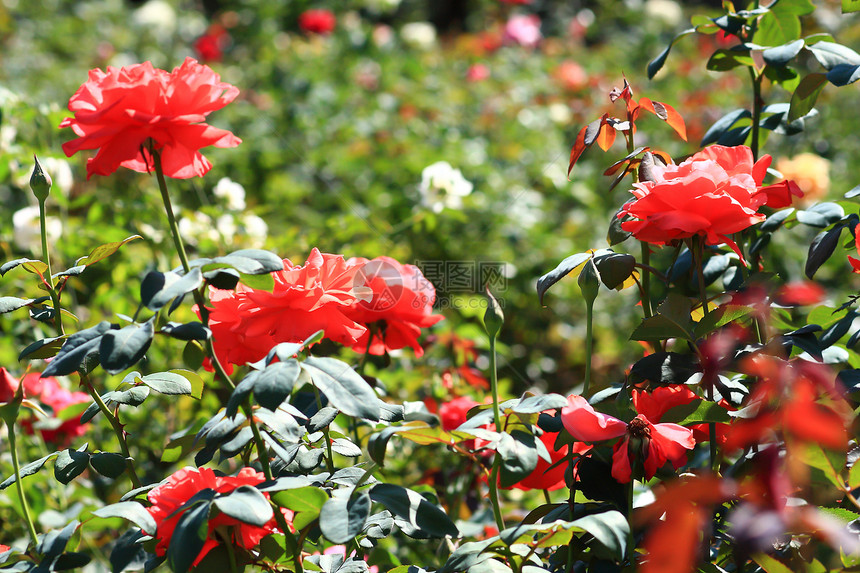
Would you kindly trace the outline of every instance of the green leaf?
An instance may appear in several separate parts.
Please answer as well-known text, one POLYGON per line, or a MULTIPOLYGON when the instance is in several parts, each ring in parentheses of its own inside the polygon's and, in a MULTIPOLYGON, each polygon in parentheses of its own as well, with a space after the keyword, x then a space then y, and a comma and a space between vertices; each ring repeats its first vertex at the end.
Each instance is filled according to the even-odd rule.
POLYGON ((263 370, 258 372, 253 385, 254 398, 258 404, 272 411, 276 410, 287 398, 291 393, 300 373, 299 363, 293 359, 283 362, 277 362, 269 365, 263 370))
POLYGON ((63 484, 67 484, 84 471, 88 466, 90 455, 84 451, 69 449, 59 452, 54 467, 54 477, 63 484))
POLYGON ((505 433, 502 434, 497 447, 497 452, 502 458, 500 473, 500 486, 506 488, 511 486, 528 476, 537 466, 538 456, 534 435, 520 430, 515 430, 509 434, 505 433))
POLYGON ((702 400, 693 400, 689 404, 676 406, 668 410, 662 417, 660 421, 664 423, 675 423, 684 426, 697 423, 710 422, 723 422, 728 423, 732 419, 727 410, 723 407, 716 403, 702 400))
POLYGON ((612 253, 595 257, 594 261, 601 281, 607 288, 614 289, 620 286, 630 277, 633 272, 636 261, 632 255, 619 253, 612 253))
POLYGON ((706 69, 713 71, 726 71, 743 66, 751 67, 754 65, 752 57, 750 56, 749 49, 720 49, 713 53, 706 65, 706 69))
POLYGON ((133 235, 121 241, 108 243, 96 247, 89 255, 78 260, 76 265, 90 266, 108 257, 116 252, 121 247, 127 243, 136 239, 142 239, 142 237, 138 235, 133 235))
POLYGON ((42 377, 69 375, 77 371, 88 355, 98 353, 102 336, 111 329, 111 325, 107 321, 103 321, 97 325, 78 332, 68 337, 54 359, 48 365, 42 373, 42 377))
POLYGON ((614 510, 585 516, 572 521, 571 525, 578 527, 591 534, 600 543, 616 556, 619 560, 625 558, 627 538, 630 534, 629 523, 622 513, 614 510))
POLYGON ((860 461, 855 461, 851 468, 849 472, 848 479, 848 484, 851 490, 855 489, 860 488, 860 461))
POLYGON ((860 0, 842 0, 841 6, 842 8, 842 13, 850 13, 860 11, 860 0))
POLYGON ((819 73, 812 73, 803 78, 791 97, 790 108, 788 120, 790 122, 805 116, 813 109, 818 97, 827 81, 827 76, 819 73))
POLYGON ((167 559, 174 573, 186 573, 199 555, 208 536, 208 516, 211 504, 207 501, 196 505, 182 514, 177 521, 167 552, 167 559))
POLYGON ((315 386, 327 397, 331 404, 345 414, 372 421, 378 421, 380 414, 379 400, 374 391, 366 381, 347 364, 334 358, 328 358, 310 357, 302 363, 302 367, 310 376, 315 386))
POLYGON ((805 44, 804 40, 798 39, 783 45, 763 50, 762 55, 763 59, 768 65, 781 67, 786 65, 801 51, 805 44))
POLYGON ((827 80, 838 87, 840 87, 854 83, 860 79, 860 65, 843 64, 839 64, 829 71, 826 76, 827 80))
POLYGON ((26 299, 10 296, 6 296, 4 297, 0 297, 0 314, 8 313, 26 306, 33 302, 36 299, 26 299))
MULTIPOLYGON (((33 462, 26 464, 20 468, 20 477, 23 478, 34 474, 40 470, 48 461, 58 456, 60 452, 53 452, 33 462)), ((0 490, 4 489, 16 482, 16 475, 14 473, 0 484, 0 490)))
POLYGON ((714 123, 706 132, 700 144, 702 147, 716 142, 736 124, 740 119, 751 118, 751 112, 746 109, 737 109, 728 113, 714 123))
POLYGON ((807 47, 822 66, 829 71, 839 65, 849 65, 853 66, 860 65, 860 54, 847 47, 837 43, 823 41, 807 47))
POLYGON ((23 265, 25 269, 34 274, 42 274, 47 269, 47 265, 41 261, 24 258, 19 258, 3 264, 0 268, 0 276, 4 275, 9 271, 18 266, 23 265))
POLYGON ((798 39, 801 34, 801 23, 799 17, 814 12, 815 6, 808 0, 795 0, 791 2, 782 1, 773 3, 759 21, 757 30, 753 38, 753 42, 761 46, 781 46, 798 39))
POLYGON ((652 60, 647 64, 647 73, 648 79, 652 79, 656 74, 664 65, 675 42, 681 38, 692 33, 696 32, 696 28, 691 28, 678 33, 670 42, 666 48, 652 60))
POLYGON ((142 358, 151 344, 154 333, 154 317, 140 325, 133 324, 118 330, 110 330, 102 335, 99 347, 99 353, 102 367, 110 373, 115 374, 133 366, 142 358))
POLYGON ((199 267, 195 267, 184 275, 173 272, 162 273, 157 271, 151 271, 144 277, 140 288, 141 304, 150 310, 157 311, 164 307, 174 299, 198 288, 203 284, 203 278, 199 267))
POLYGON ((120 454, 105 452, 99 452, 91 455, 89 461, 92 466, 99 474, 112 479, 116 479, 126 471, 127 465, 125 458, 120 454))
POLYGON ((61 530, 51 530, 44 534, 35 549, 36 553, 42 555, 47 562, 57 557, 65 550, 68 543, 81 524, 78 520, 73 520, 61 530))
POLYGON ((329 498, 325 491, 317 487, 301 487, 294 489, 289 489, 276 492, 271 495, 272 500, 278 505, 291 510, 294 512, 293 523, 297 530, 301 530, 318 518, 322 506, 327 502, 329 498))
POLYGON ((558 394, 549 394, 534 396, 527 396, 520 399, 520 401, 511 408, 513 412, 524 414, 531 414, 540 413, 545 411, 564 408, 568 403, 566 398, 558 394))
POLYGON ((761 567, 762 570, 766 573, 793 573, 793 570, 775 558, 763 553, 752 555, 752 560, 761 567))
POLYGON ((810 245, 805 266, 805 273, 808 278, 812 279, 815 273, 830 257, 834 252, 839 241, 840 235, 844 227, 843 225, 838 225, 828 231, 818 234, 813 240, 810 245))
POLYGON ((194 321, 182 324, 174 322, 169 322, 160 329, 161 332, 179 340, 187 341, 194 340, 206 340, 210 338, 212 334, 211 330, 198 321, 194 321))
POLYGON ((140 381, 156 392, 167 395, 188 395, 192 394, 192 385, 187 377, 175 371, 170 371, 151 374, 140 378, 140 381))
POLYGON ((432 537, 443 537, 449 535, 456 537, 460 536, 456 526, 446 514, 436 505, 429 502, 417 492, 392 484, 380 483, 373 486, 369 493, 372 500, 381 504, 394 515, 406 521, 419 530, 432 537))
POLYGON ((62 336, 42 339, 32 343, 26 347, 22 351, 19 355, 18 360, 20 361, 26 358, 32 360, 50 358, 56 356, 63 344, 68 337, 66 334, 62 336))
POLYGON ((234 263, 233 268, 244 274, 264 274, 284 270, 284 265, 283 260, 277 255, 268 251, 257 249, 242 249, 229 254, 224 257, 218 257, 214 259, 216 262, 228 259, 234 263))
POLYGON ((361 532, 370 514, 371 498, 365 491, 354 496, 330 498, 322 507, 319 516, 320 531, 330 541, 337 544, 345 543, 350 541, 361 532))
POLYGON ((240 274, 240 280, 242 284, 255 289, 270 292, 274 289, 274 279, 271 274, 240 274))
POLYGON ((630 336, 630 340, 651 341, 665 340, 671 338, 681 338, 692 341, 694 337, 685 327, 674 320, 659 313, 643 320, 630 336))
POLYGON ((539 297, 540 304, 543 304, 543 297, 546 291, 565 276, 583 265, 588 259, 592 257, 592 253, 577 253, 566 258, 553 270, 539 278, 537 284, 537 290, 539 297))
POLYGON ((140 503, 133 501, 124 501, 109 505, 92 512, 94 516, 102 518, 108 518, 119 517, 127 520, 138 526, 142 531, 154 534, 156 530, 157 525, 153 517, 140 503))
POLYGON ((227 495, 220 496, 214 499, 213 504, 223 513, 244 523, 261 527, 270 521, 274 515, 272 508, 268 500, 259 490, 252 486, 242 485, 237 488, 227 495))
POLYGON ((826 479, 840 489, 844 486, 841 473, 846 464, 846 453, 822 448, 819 444, 807 443, 805 448, 802 449, 801 459, 806 464, 821 471, 826 479))

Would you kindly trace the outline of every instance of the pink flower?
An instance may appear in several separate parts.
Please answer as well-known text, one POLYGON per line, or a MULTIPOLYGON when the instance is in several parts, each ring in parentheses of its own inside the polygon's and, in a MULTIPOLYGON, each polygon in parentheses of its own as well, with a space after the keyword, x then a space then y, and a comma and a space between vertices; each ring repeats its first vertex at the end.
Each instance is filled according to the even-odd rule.
POLYGON ((466 75, 466 79, 471 82, 479 82, 489 78, 490 76, 490 70, 488 66, 481 63, 470 65, 466 75))
POLYGON ((96 69, 89 71, 89 78, 70 99, 68 107, 75 117, 63 119, 60 128, 70 127, 79 138, 63 143, 63 151, 70 157, 79 151, 97 149, 98 153, 87 161, 87 179, 94 175, 109 175, 121 166, 139 172, 149 172, 154 162, 146 145, 151 139, 160 155, 165 176, 176 178, 187 178, 204 175, 212 166, 198 150, 209 145, 222 148, 238 146, 242 141, 228 131, 215 128, 205 123, 206 116, 233 101, 240 91, 236 87, 220 81, 220 76, 208 67, 188 57, 183 64, 170 72, 154 68, 150 62, 120 68, 108 67, 106 71, 96 69))
POLYGON ((623 436, 614 446, 612 476, 621 483, 630 482, 632 475, 631 456, 636 460, 641 460, 644 465, 645 478, 650 479, 669 460, 676 469, 686 463, 686 451, 696 446, 692 431, 676 424, 664 423, 653 424, 646 416, 640 413, 629 424, 618 419, 595 411, 581 395, 568 397, 568 405, 562 409, 562 422, 566 430, 577 440, 591 442, 607 440, 623 436))
MULTIPOLYGON (((80 391, 73 392, 66 389, 53 377, 41 378, 38 373, 28 373, 20 381, 11 376, 5 368, 0 368, 0 403, 11 401, 15 392, 18 388, 19 384, 23 384, 23 389, 24 398, 33 399, 48 407, 55 415, 72 405, 83 403, 88 403, 92 400, 89 395, 80 391)), ((72 438, 79 436, 86 432, 86 427, 81 424, 77 416, 63 422, 57 428, 41 430, 42 437, 48 443, 65 445, 70 442, 72 438)), ((33 421, 30 417, 21 421, 25 431, 29 434, 33 433, 33 421)))
POLYGON ((336 19, 333 13, 324 9, 312 9, 304 12, 299 16, 298 24, 300 29, 306 33, 325 35, 332 33, 336 25, 336 19))
POLYGON ((541 22, 539 17, 535 15, 517 15, 510 18, 505 26, 504 33, 504 40, 509 43, 517 44, 526 47, 533 48, 537 46, 542 38, 540 28, 541 22))
POLYGON ((381 355, 388 351, 411 346, 417 356, 423 356, 423 349, 418 342, 421 330, 439 322, 444 317, 433 314, 433 304, 435 300, 435 289, 416 266, 401 263, 389 257, 381 256, 371 260, 358 257, 349 259, 345 264, 355 269, 355 287, 368 287, 372 292, 372 298, 368 300, 355 300, 345 314, 356 322, 367 326, 368 330, 361 335, 352 346, 353 350, 363 353, 369 347, 370 354, 381 355))

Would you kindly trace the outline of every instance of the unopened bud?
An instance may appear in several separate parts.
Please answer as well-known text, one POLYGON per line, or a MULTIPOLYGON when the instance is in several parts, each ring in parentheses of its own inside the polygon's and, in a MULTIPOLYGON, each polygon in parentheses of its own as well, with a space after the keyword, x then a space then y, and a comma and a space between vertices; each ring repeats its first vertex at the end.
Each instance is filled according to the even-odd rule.
POLYGON ((488 301, 488 305, 483 318, 485 330, 491 338, 495 338, 501 329, 504 322, 504 315, 498 302, 492 295, 487 286, 486 293, 488 301))
POLYGON ((44 202, 48 197, 52 184, 52 180, 49 174, 44 171, 36 156, 34 154, 34 159, 35 165, 29 181, 29 184, 34 194, 40 203, 44 202))
POLYGON ((587 260, 578 278, 578 283, 583 296, 588 304, 592 304, 598 295, 600 284, 600 278, 595 264, 592 258, 587 260))

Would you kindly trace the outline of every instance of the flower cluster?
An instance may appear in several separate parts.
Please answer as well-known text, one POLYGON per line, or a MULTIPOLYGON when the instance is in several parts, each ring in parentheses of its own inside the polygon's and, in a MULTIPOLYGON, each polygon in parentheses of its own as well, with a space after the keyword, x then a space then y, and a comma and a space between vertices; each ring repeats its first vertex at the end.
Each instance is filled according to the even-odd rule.
POLYGON ((39 428, 43 438, 47 443, 65 445, 75 437, 79 436, 86 432, 86 427, 79 420, 77 416, 64 420, 57 419, 56 415, 65 409, 76 404, 89 403, 91 399, 87 393, 77 391, 73 392, 63 387, 57 379, 52 377, 40 378, 39 373, 28 373, 20 381, 16 379, 4 368, 0 367, 0 403, 11 401, 20 384, 23 385, 23 394, 25 399, 34 399, 54 413, 55 418, 37 424, 31 419, 20 420, 26 432, 32 434, 35 428, 39 428))
POLYGON ((240 365, 263 358, 271 347, 280 342, 301 342, 319 330, 324 330, 326 338, 359 351, 380 355, 391 350, 410 347, 420 356, 424 352, 418 342, 421 330, 438 322, 443 317, 431 314, 436 291, 415 266, 402 264, 388 257, 379 257, 375 259, 353 258, 347 261, 340 255, 322 253, 314 248, 303 266, 294 265, 288 260, 284 260, 284 270, 273 274, 275 285, 271 293, 238 283, 235 291, 210 289, 211 312, 209 324, 213 332, 216 354, 232 370, 231 364, 240 365))

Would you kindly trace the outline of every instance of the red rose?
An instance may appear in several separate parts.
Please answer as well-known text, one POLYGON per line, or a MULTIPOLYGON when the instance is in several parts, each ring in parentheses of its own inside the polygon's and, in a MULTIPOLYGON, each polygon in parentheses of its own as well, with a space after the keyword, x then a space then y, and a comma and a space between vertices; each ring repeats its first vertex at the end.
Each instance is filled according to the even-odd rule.
POLYGON ((432 315, 432 309, 435 298, 435 288, 414 265, 403 265, 389 257, 382 256, 369 261, 363 258, 351 258, 346 263, 356 269, 356 286, 367 287, 372 291, 372 298, 368 300, 356 300, 346 314, 358 323, 368 325, 369 329, 352 346, 353 350, 364 353, 372 334, 373 338, 369 346, 369 353, 379 356, 390 350, 411 347, 417 356, 423 356, 423 349, 417 342, 423 328, 429 327, 443 319, 441 315, 432 315))
MULTIPOLYGON (((217 476, 211 469, 205 468, 196 469, 184 468, 169 476, 166 481, 149 492, 147 498, 152 505, 147 510, 155 520, 157 527, 156 532, 145 532, 159 539, 155 552, 160 556, 165 554, 169 546, 175 528, 183 512, 176 511, 193 496, 203 490, 210 489, 222 494, 229 493, 241 486, 254 486, 266 480, 264 474, 249 467, 244 467, 235 477, 227 476, 217 476)), ((192 566, 198 565, 208 552, 219 544, 222 540, 218 537, 211 535, 216 528, 228 528, 232 539, 236 545, 247 550, 254 548, 262 538, 273 532, 277 525, 274 517, 263 526, 255 526, 240 521, 223 513, 219 513, 216 517, 208 520, 208 530, 207 539, 192 566)))
POLYGON ((654 171, 655 181, 635 183, 632 192, 635 198, 622 207, 619 217, 629 216, 635 219, 621 223, 623 229, 631 233, 639 240, 660 245, 698 235, 703 236, 707 244, 727 244, 740 255, 738 247, 728 236, 764 220, 765 216, 756 211, 762 206, 779 207, 784 203, 785 193, 795 193, 792 188, 773 190, 774 186, 760 187, 772 158, 765 156, 754 164, 751 150, 747 146, 727 147, 716 145, 703 149, 679 165, 655 166, 654 171))
POLYGON ((299 17, 298 23, 301 30, 306 33, 312 33, 324 35, 328 35, 334 30, 336 23, 336 19, 333 13, 327 10, 321 9, 314 9, 303 12, 299 17))
POLYGON ((805 280, 788 283, 780 287, 775 294, 775 298, 777 303, 784 306, 810 306, 815 305, 823 301, 826 297, 826 291, 820 284, 810 281, 805 280))
POLYGON ((204 35, 200 36, 194 43, 194 49, 201 61, 208 62, 221 62, 224 50, 229 44, 230 40, 230 36, 226 29, 219 24, 212 24, 204 35))
POLYGON ((262 359, 274 345, 284 342, 301 342, 317 331, 323 329, 327 339, 352 347, 367 331, 351 317, 352 307, 358 300, 355 287, 357 267, 346 262, 341 255, 324 254, 314 247, 304 266, 294 266, 289 260, 285 260, 285 270, 273 273, 275 285, 272 292, 255 289, 239 283, 234 291, 210 289, 211 312, 208 323, 212 330, 216 355, 231 373, 233 364, 240 365, 262 359))
POLYGON ((631 454, 643 460, 646 480, 652 478, 657 470, 669 460, 676 469, 686 463, 686 450, 691 450, 695 445, 692 431, 676 424, 666 423, 653 423, 641 412, 629 424, 618 419, 595 411, 584 397, 573 395, 568 398, 568 406, 563 408, 561 416, 564 427, 575 439, 588 442, 607 440, 623 436, 614 446, 613 453, 612 476, 620 483, 628 483, 632 476, 631 454))
POLYGON ((153 68, 150 62, 120 68, 108 67, 106 72, 96 69, 90 71, 89 78, 70 99, 68 107, 75 117, 63 119, 60 128, 71 127, 79 137, 62 145, 67 157, 83 149, 99 149, 98 153, 87 161, 88 178, 94 174, 109 175, 121 166, 140 172, 149 172, 154 164, 146 146, 150 138, 160 153, 164 175, 175 178, 187 178, 204 175, 212 166, 198 150, 205 146, 235 147, 242 141, 228 131, 215 128, 204 123, 207 115, 231 102, 240 93, 236 87, 220 81, 220 76, 207 67, 188 57, 182 65, 171 72, 153 68))
POLYGON ((467 411, 480 403, 467 396, 463 396, 454 399, 439 406, 439 416, 441 420, 442 428, 447 431, 454 430, 467 421, 467 411))
MULTIPOLYGON (((0 368, 0 403, 10 401, 18 387, 22 382, 24 389, 23 393, 25 398, 36 400, 49 409, 56 415, 69 406, 82 403, 88 403, 92 400, 89 395, 80 391, 73 392, 66 389, 53 377, 41 378, 38 373, 30 373, 24 376, 20 382, 9 374, 5 368, 0 368)), ((86 427, 80 423, 79 418, 76 416, 55 425, 51 423, 52 429, 42 429, 41 433, 44 440, 49 443, 66 445, 73 438, 79 436, 86 432, 86 427)), ((29 435, 34 432, 34 424, 33 419, 29 417, 21 420, 21 425, 29 435)))

